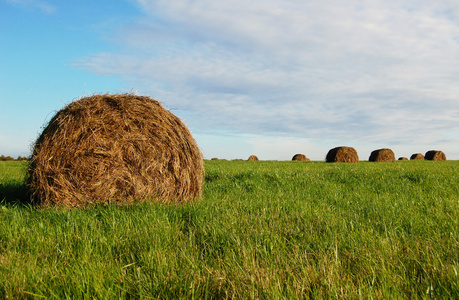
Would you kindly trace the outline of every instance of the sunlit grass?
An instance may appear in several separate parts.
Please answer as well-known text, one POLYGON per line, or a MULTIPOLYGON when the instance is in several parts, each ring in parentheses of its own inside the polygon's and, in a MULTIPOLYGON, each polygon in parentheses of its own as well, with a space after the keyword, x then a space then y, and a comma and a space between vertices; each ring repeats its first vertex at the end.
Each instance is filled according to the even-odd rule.
POLYGON ((206 161, 206 179, 203 198, 193 204, 183 205, 144 204, 125 207, 96 207, 84 210, 44 209, 18 205, 17 198, 23 202, 25 163, 0 163, 1 198, 0 213, 0 297, 11 299, 43 296, 47 298, 95 298, 108 299, 129 297, 152 298, 330 298, 422 298, 426 297, 459 298, 459 195, 459 161, 438 162, 418 161, 387 163, 329 164, 321 162, 272 162, 206 161))

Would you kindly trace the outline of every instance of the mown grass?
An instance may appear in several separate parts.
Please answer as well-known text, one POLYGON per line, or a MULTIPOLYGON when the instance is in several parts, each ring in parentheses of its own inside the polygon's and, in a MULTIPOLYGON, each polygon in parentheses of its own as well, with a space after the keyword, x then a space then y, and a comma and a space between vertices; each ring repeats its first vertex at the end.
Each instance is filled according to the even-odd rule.
POLYGON ((43 209, 25 205, 24 163, 12 162, 0 163, 0 244, 0 298, 98 298, 102 299, 125 298, 252 298, 271 299, 294 298, 459 298, 459 161, 432 162, 427 160, 389 163, 328 164, 321 162, 278 162, 206 161, 206 181, 202 200, 186 205, 142 204, 125 207, 95 207, 82 210, 71 210, 59 208, 43 209))

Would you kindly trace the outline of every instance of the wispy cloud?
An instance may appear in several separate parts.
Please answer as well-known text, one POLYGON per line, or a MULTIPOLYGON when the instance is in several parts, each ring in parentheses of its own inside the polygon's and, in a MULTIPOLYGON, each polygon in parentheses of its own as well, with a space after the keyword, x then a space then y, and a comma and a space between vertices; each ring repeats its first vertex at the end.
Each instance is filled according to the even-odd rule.
POLYGON ((117 31, 117 42, 125 47, 123 51, 98 53, 80 60, 78 66, 103 75, 119 75, 149 94, 166 103, 169 107, 178 108, 192 116, 188 122, 201 131, 221 129, 252 134, 276 134, 297 137, 362 140, 373 142, 384 140, 388 143, 433 143, 459 131, 459 4, 455 1, 394 1, 283 1, 279 0, 231 1, 197 0, 157 1, 137 0, 138 5, 146 14, 141 20, 117 31))
POLYGON ((4 0, 7 2, 16 5, 20 6, 27 9, 38 9, 43 12, 47 14, 52 14, 56 12, 56 6, 52 5, 47 2, 39 0, 4 0))

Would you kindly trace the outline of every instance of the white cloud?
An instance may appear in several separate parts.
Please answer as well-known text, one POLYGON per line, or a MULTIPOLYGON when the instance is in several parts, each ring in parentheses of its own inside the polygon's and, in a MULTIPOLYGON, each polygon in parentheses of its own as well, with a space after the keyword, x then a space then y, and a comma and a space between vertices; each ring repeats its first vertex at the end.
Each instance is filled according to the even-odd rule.
POLYGON ((119 30, 117 38, 120 45, 125 45, 124 51, 113 53, 97 53, 80 61, 79 66, 103 75, 120 75, 140 89, 172 107, 189 114, 189 124, 200 131, 230 130, 249 134, 286 136, 319 139, 415 144, 420 141, 433 145, 446 137, 452 143, 457 142, 458 136, 450 133, 459 131, 459 100, 459 5, 454 1, 352 1, 316 1, 244 0, 222 1, 200 0, 155 1, 138 0, 138 4, 146 15, 136 23, 119 30))

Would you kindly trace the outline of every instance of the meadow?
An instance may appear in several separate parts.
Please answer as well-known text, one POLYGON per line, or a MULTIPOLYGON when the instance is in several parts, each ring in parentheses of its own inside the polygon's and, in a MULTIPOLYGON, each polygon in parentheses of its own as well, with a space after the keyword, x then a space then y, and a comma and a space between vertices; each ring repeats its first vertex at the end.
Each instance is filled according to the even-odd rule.
POLYGON ((11 299, 31 298, 68 299, 90 298, 105 299, 129 298, 156 299, 178 298, 199 299, 227 298, 246 299, 337 298, 391 299, 422 298, 459 299, 459 161, 400 161, 389 163, 360 162, 356 164, 337 164, 321 162, 265 161, 206 161, 203 197, 191 204, 178 205, 145 203, 128 206, 98 206, 85 209, 41 208, 26 204, 25 172, 28 162, 0 162, 0 298, 11 299))

